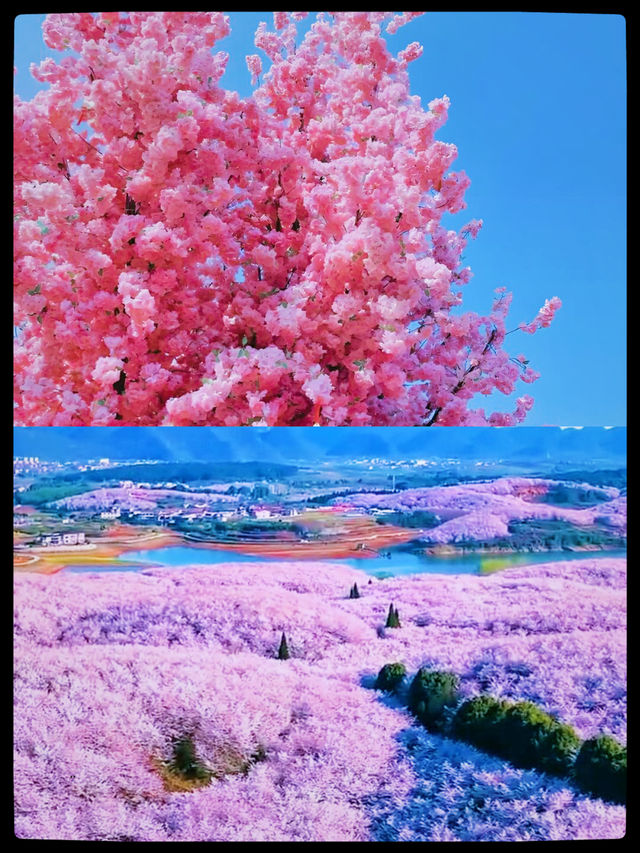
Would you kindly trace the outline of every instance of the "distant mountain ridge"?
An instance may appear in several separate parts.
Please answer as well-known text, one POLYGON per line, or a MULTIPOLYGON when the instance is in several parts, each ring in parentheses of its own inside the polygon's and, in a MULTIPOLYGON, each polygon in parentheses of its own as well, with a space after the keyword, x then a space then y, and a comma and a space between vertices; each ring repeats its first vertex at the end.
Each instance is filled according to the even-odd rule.
POLYGON ((267 427, 14 427, 14 456, 36 456, 45 461, 85 461, 89 459, 182 461, 265 461, 291 463, 361 458, 412 459, 448 459, 495 461, 501 460, 516 463, 554 462, 619 466, 626 464, 626 427, 586 427, 582 428, 534 427, 495 428, 477 427, 450 427, 429 429, 416 427, 326 427, 319 428, 267 427))

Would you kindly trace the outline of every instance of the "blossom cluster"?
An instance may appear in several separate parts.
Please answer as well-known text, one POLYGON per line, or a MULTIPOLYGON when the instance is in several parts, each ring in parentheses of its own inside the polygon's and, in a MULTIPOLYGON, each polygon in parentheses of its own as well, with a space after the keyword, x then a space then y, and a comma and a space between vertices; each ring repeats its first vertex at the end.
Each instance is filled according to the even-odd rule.
MULTIPOLYGON (((44 39, 49 48, 74 52, 57 63, 51 58, 31 68, 35 78, 50 85, 27 103, 16 96, 14 113, 15 259, 15 424, 20 425, 315 425, 507 425, 522 421, 534 402, 528 394, 518 398, 512 414, 470 408, 476 395, 512 394, 519 379, 529 384, 538 377, 524 357, 511 358, 503 348, 510 297, 501 287, 487 315, 458 311, 471 270, 462 264, 462 251, 483 223, 474 219, 457 232, 442 224, 443 215, 463 211, 469 179, 463 171, 451 171, 457 147, 434 138, 447 119, 449 98, 435 98, 425 107, 410 91, 407 67, 423 50, 415 42, 393 57, 381 29, 394 32, 415 13, 349 12, 321 13, 300 42, 295 28, 303 13, 275 13, 273 32, 261 23, 254 41, 270 62, 265 74, 258 54, 247 59, 256 87, 248 99, 219 85, 228 56, 211 48, 230 31, 223 13, 52 13, 43 24, 44 39)), ((561 300, 554 296, 525 331, 548 325, 561 300)))
POLYGON ((516 767, 459 742, 425 732, 397 701, 370 689, 382 664, 402 660, 410 674, 423 665, 457 673, 463 697, 485 692, 515 700, 531 700, 573 727, 583 739, 603 732, 626 740, 625 560, 593 557, 581 561, 510 569, 490 576, 417 575, 379 580, 338 563, 245 563, 125 573, 18 575, 15 580, 15 793, 17 834, 22 837, 104 840, 517 840, 615 838, 624 834, 625 808, 580 794, 567 780, 516 767), (218 772, 211 784, 186 793, 166 790, 157 766, 171 757, 172 738, 191 736, 200 760, 218 772), (229 756, 261 756, 243 774, 234 770, 229 756), (390 600, 400 612, 401 628, 383 628, 390 600), (277 660, 278 642, 285 630, 291 659, 277 660), (355 582, 361 597, 348 597, 355 582))

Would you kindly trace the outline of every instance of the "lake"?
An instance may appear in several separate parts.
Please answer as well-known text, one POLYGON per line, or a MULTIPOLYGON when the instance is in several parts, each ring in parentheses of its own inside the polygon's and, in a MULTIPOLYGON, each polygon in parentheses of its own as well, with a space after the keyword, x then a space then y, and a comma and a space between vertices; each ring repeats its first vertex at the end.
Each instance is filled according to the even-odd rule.
MULTIPOLYGON (((596 556, 627 558, 626 550, 575 551, 555 551, 491 555, 469 554, 457 554, 449 556, 428 556, 405 551, 399 548, 391 548, 387 550, 388 556, 315 559, 316 562, 336 562, 346 564, 378 577, 428 573, 457 574, 477 574, 492 569, 520 565, 584 559, 596 556)), ((75 565, 64 570, 76 573, 112 571, 140 571, 149 566, 179 567, 200 564, 216 564, 230 562, 277 562, 294 561, 293 556, 286 560, 281 557, 262 557, 224 550, 197 548, 186 546, 170 546, 156 549, 132 551, 122 554, 120 565, 117 560, 105 566, 75 565), (133 562, 142 565, 126 565, 133 562)))

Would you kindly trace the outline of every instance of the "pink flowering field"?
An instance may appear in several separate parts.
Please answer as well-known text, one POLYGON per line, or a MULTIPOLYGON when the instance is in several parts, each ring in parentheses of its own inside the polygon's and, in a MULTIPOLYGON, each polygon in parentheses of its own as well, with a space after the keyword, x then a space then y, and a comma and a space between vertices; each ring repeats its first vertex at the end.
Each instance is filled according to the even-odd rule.
POLYGON ((410 92, 409 64, 423 53, 416 41, 393 55, 384 39, 419 13, 363 12, 321 13, 296 45, 297 27, 308 12, 274 13, 272 29, 263 22, 254 36, 258 53, 245 58, 255 87, 246 99, 219 85, 229 56, 215 47, 229 32, 229 19, 220 12, 107 13, 49 14, 43 26, 44 43, 52 51, 72 51, 58 62, 46 57, 31 73, 47 87, 28 101, 14 100, 15 424, 20 426, 127 425, 510 425, 524 420, 534 401, 528 393, 517 397, 511 412, 489 412, 477 404, 539 378, 525 355, 506 352, 505 337, 512 332, 533 333, 550 324, 562 302, 541 292, 542 307, 532 321, 506 323, 511 295, 501 286, 484 314, 461 310, 463 293, 473 274, 461 257, 468 241, 477 237, 483 220, 471 219, 458 230, 447 227, 446 215, 461 213, 470 178, 453 168, 458 148, 435 137, 447 120, 450 98, 437 92, 427 105, 410 92))
POLYGON ((582 794, 567 780, 519 768, 456 740, 431 733, 417 724, 399 701, 371 688, 376 674, 385 662, 402 661, 411 675, 421 666, 451 670, 460 677, 463 697, 485 693, 514 700, 532 700, 588 738, 605 732, 626 743, 626 560, 591 556, 583 560, 509 569, 489 576, 423 574, 378 580, 338 563, 246 563, 122 573, 19 575, 15 578, 15 817, 18 837, 47 839, 340 841, 369 840, 525 840, 619 838, 625 832, 625 808, 582 794), (209 784, 190 790, 171 790, 164 784, 161 768, 171 757, 172 738, 191 735, 199 758, 216 773, 209 784), (383 628, 390 601, 399 609, 401 628, 383 628), (276 659, 282 631, 287 637, 290 659, 276 659), (362 597, 348 598, 355 582, 362 597))

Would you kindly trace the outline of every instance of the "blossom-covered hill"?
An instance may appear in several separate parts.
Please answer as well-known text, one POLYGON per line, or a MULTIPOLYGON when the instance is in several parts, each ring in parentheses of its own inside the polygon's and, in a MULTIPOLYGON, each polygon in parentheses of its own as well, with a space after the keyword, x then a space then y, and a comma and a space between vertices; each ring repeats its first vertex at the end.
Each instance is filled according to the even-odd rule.
POLYGON ((463 540, 484 540, 508 535, 510 521, 529 519, 562 520, 579 526, 591 526, 599 519, 606 519, 606 524, 621 535, 626 535, 627 515, 626 497, 617 487, 601 487, 602 502, 587 508, 558 506, 548 503, 536 502, 535 498, 545 494, 557 482, 549 479, 506 477, 487 482, 407 489, 391 494, 361 493, 347 496, 341 501, 355 507, 370 509, 374 508, 404 511, 425 510, 442 517, 442 523, 420 535, 424 540, 435 543, 445 543, 463 540))
POLYGON ((411 674, 420 666, 450 669, 460 676, 464 697, 486 692, 498 697, 533 700, 586 738, 605 732, 626 741, 625 560, 589 557, 581 561, 515 568, 489 576, 416 575, 380 580, 335 563, 243 563, 130 573, 23 575, 15 577, 15 791, 17 835, 30 838, 144 840, 494 840, 612 838, 624 835, 625 808, 581 794, 569 781, 526 770, 421 728, 398 701, 370 688, 382 664, 402 660, 411 674), (160 767, 171 758, 172 737, 191 735, 200 759, 216 771, 211 784, 188 791, 166 789, 160 767), (399 609, 402 628, 383 628, 390 601, 399 609), (287 637, 291 659, 275 659, 283 630, 287 637), (362 597, 347 597, 356 582, 362 597))
POLYGON ((237 498, 217 492, 213 494, 191 492, 177 489, 148 488, 133 486, 104 487, 89 490, 80 494, 67 497, 52 502, 53 507, 71 510, 81 510, 88 509, 93 510, 109 508, 117 505, 122 511, 145 510, 155 510, 160 502, 168 500, 175 502, 180 502, 185 500, 196 501, 202 505, 211 504, 227 503, 232 504, 237 502, 237 498))

